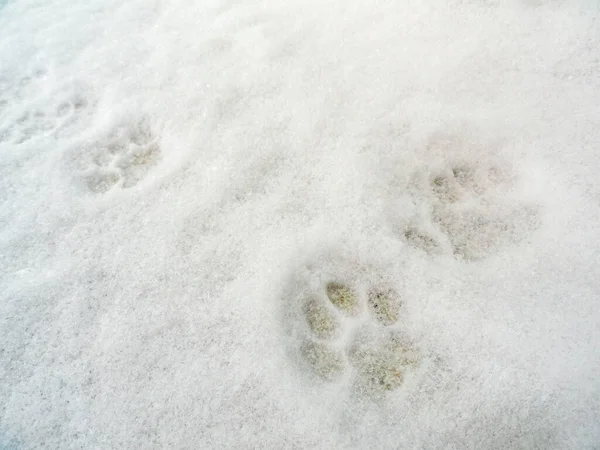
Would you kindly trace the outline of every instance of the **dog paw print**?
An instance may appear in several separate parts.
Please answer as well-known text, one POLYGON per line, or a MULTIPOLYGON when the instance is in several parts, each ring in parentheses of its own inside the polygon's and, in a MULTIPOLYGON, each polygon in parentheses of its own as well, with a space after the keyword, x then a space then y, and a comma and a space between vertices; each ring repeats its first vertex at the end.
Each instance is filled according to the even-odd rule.
POLYGON ((96 144, 91 153, 91 160, 82 175, 87 186, 93 193, 105 193, 112 189, 117 187, 125 189, 133 187, 146 177, 150 170, 157 164, 161 157, 161 151, 158 137, 153 131, 147 121, 143 120, 136 123, 121 126, 112 132, 106 141, 96 144))
POLYGON ((442 139, 438 138, 434 147, 444 155, 443 162, 435 167, 425 167, 414 175, 412 189, 416 203, 422 206, 421 211, 428 211, 407 225, 402 232, 403 238, 409 245, 431 254, 452 254, 460 260, 479 260, 511 244, 518 243, 537 227, 539 214, 537 206, 521 200, 513 193, 516 177, 506 164, 500 161, 488 161, 475 155, 485 154, 471 143, 467 144, 459 139, 446 136, 442 139), (456 152, 455 146, 471 145, 460 158, 451 159, 456 152))
POLYGON ((400 321, 402 305, 399 295, 394 289, 371 288, 363 294, 357 289, 343 282, 331 280, 315 292, 300 300, 301 305, 298 326, 300 330, 299 351, 302 366, 315 376, 326 382, 338 381, 348 377, 355 392, 377 397, 388 391, 392 391, 401 387, 406 373, 418 366, 420 357, 416 347, 405 338, 397 328, 400 321))

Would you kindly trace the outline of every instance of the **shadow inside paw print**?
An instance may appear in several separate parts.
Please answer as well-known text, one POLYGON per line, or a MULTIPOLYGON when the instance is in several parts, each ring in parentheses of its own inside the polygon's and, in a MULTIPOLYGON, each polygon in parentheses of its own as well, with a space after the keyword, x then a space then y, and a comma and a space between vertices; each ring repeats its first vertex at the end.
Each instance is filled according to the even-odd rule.
POLYGON ((141 120, 134 123, 123 125, 114 130, 105 142, 100 143, 93 149, 92 156, 87 169, 84 173, 83 177, 89 189, 96 193, 105 193, 117 186, 125 189, 133 187, 146 177, 149 172, 159 161, 161 157, 161 151, 158 136, 154 133, 147 120, 141 120))

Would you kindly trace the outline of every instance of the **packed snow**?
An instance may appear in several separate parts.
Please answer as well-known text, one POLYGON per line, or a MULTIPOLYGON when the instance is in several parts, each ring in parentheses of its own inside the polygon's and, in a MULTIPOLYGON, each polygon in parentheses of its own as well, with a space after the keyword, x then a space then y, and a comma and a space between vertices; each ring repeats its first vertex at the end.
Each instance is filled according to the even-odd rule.
POLYGON ((377 0, 369 2, 346 0, 72 1, 0 0, 0 449, 102 449, 436 449, 594 449, 600 442, 600 8, 596 0, 377 0))

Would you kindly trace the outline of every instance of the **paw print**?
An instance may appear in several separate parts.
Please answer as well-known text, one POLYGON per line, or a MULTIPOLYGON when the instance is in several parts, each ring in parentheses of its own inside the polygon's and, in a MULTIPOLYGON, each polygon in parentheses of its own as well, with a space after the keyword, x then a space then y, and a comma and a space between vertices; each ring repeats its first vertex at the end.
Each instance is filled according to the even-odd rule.
POLYGON ((9 127, 4 130, 6 136, 10 136, 10 140, 17 145, 25 143, 33 139, 50 136, 61 137, 68 134, 70 126, 78 120, 88 106, 87 99, 79 97, 75 97, 56 106, 34 108, 25 112, 16 119, 9 127))
POLYGON ((403 240, 410 245, 431 254, 452 254, 458 259, 470 261, 482 259, 508 245, 518 243, 537 227, 539 214, 537 206, 521 200, 513 194, 517 178, 507 165, 501 161, 486 160, 484 148, 456 137, 443 135, 433 137, 428 147, 439 154, 441 161, 430 167, 424 167, 413 175, 412 190, 416 203, 420 205, 421 215, 413 219, 402 231, 403 240))
POLYGON ((317 378, 327 382, 331 382, 349 379, 354 392, 378 398, 386 392, 395 390, 402 387, 405 375, 419 365, 420 355, 415 346, 398 329, 402 306, 400 297, 394 289, 385 289, 373 287, 362 293, 357 288, 339 280, 333 280, 326 283, 304 297, 299 297, 300 313, 294 320, 299 331, 298 350, 302 367, 317 378))
POLYGON ((105 141, 97 144, 90 154, 91 158, 87 163, 88 167, 83 171, 82 176, 88 188, 95 193, 105 193, 116 187, 125 189, 133 187, 146 177, 151 168, 160 160, 161 154, 159 140, 146 120, 142 120, 135 123, 123 125, 114 130, 105 141))
POLYGON ((348 352, 350 362, 358 369, 356 387, 363 393, 382 391, 392 391, 402 386, 405 374, 408 370, 413 369, 419 364, 419 355, 409 342, 402 338, 400 334, 387 332, 380 336, 367 329, 360 332, 358 337, 353 343, 348 352))
POLYGON ((20 145, 46 138, 60 138, 72 135, 77 132, 77 125, 89 118, 92 110, 88 90, 85 85, 75 83, 58 87, 52 91, 46 92, 46 83, 45 79, 48 75, 46 71, 38 70, 33 74, 20 79, 4 80, 0 78, 0 141, 15 145, 20 145))
POLYGON ((368 298, 368 304, 371 311, 375 318, 383 325, 392 325, 398 321, 400 310, 400 304, 397 300, 397 295, 392 291, 385 292, 374 290, 369 293, 368 298))

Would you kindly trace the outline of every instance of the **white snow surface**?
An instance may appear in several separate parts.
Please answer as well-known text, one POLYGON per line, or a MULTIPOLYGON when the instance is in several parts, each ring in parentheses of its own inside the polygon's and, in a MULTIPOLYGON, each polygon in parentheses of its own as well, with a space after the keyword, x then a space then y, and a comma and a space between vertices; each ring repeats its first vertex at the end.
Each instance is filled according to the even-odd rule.
MULTIPOLYGON (((600 443, 600 4, 595 0, 373 0, 288 0, 126 1, 0 0, 0 448, 13 449, 367 449, 447 448, 496 449, 595 449, 600 443), (307 327, 292 311, 304 297, 335 277, 364 289, 373 284, 392 286, 402 296, 401 320, 395 325, 417 347, 422 363, 398 388, 377 399, 356 394, 350 369, 341 380, 316 380, 299 361, 293 342, 307 327), (460 166, 481 174, 483 185, 465 183, 459 200, 444 197, 436 177, 460 166), (416 227, 438 244, 434 249, 405 231, 416 227)), ((344 347, 352 338, 350 330, 335 344, 344 347)))

